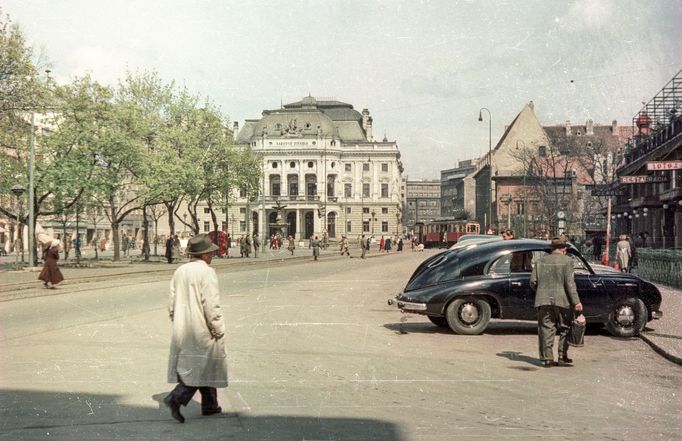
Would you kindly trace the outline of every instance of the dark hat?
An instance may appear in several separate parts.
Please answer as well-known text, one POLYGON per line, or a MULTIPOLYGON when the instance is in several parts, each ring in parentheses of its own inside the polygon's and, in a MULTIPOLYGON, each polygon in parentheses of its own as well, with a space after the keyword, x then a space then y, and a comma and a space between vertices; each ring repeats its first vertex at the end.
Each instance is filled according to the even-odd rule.
POLYGON ((218 246, 214 245, 211 240, 207 234, 200 234, 191 238, 188 243, 187 254, 192 255, 199 255, 209 253, 218 250, 218 246))
POLYGON ((551 248, 564 248, 568 247, 568 245, 565 239, 558 237, 553 237, 551 241, 551 248))

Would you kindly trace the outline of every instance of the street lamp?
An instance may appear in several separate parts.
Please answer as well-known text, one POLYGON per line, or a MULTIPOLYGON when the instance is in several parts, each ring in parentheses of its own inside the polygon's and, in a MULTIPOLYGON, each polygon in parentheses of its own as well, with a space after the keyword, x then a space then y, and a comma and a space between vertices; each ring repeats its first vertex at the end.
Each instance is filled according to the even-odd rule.
POLYGON ((23 202, 22 197, 26 189, 26 188, 19 184, 16 184, 10 188, 12 192, 17 198, 18 205, 17 222, 17 239, 15 244, 15 248, 16 262, 15 260, 16 270, 20 269, 19 258, 19 252, 21 252, 21 259, 22 265, 24 260, 23 239, 23 224, 22 220, 23 214, 23 202))
POLYGON ((488 113, 489 127, 489 151, 488 155, 489 177, 489 191, 488 195, 489 207, 489 214, 488 212, 489 219, 488 221, 489 225, 492 225, 492 192, 493 188, 492 181, 492 148, 491 150, 492 140, 491 129, 492 123, 491 112, 486 108, 484 107, 479 110, 479 114, 478 121, 481 122, 483 121, 482 112, 484 110, 488 113))

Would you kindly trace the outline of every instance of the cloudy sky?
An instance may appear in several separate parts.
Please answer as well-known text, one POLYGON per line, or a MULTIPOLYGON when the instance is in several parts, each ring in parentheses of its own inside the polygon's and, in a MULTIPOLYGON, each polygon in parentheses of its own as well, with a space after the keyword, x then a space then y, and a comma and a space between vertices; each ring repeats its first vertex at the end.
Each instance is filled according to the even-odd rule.
POLYGON ((2 11, 20 26, 30 43, 50 61, 54 77, 63 82, 88 72, 103 83, 114 83, 129 70, 156 70, 164 79, 186 85, 192 92, 212 98, 233 121, 259 117, 262 110, 279 107, 280 101, 293 102, 309 94, 346 101, 359 110, 368 107, 374 119, 375 136, 397 140, 409 178, 437 178, 441 169, 454 166, 456 161, 478 156, 488 149, 488 122, 477 122, 479 108, 486 107, 492 112, 493 144, 526 102, 532 100, 542 124, 583 123, 590 117, 597 123, 608 124, 614 119, 625 124, 682 66, 682 0, 554 0, 335 1, 119 0, 2 0, 2 11))

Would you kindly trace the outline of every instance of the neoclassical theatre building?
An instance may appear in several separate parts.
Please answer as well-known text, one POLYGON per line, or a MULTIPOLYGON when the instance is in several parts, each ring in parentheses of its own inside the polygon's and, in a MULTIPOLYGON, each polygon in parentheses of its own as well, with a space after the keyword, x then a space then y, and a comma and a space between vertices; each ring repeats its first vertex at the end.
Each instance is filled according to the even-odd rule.
POLYGON ((269 237, 275 230, 302 240, 327 232, 330 239, 340 239, 342 235, 355 239, 363 233, 376 236, 400 234, 401 230, 401 178, 403 169, 397 144, 386 139, 375 141, 372 131, 372 118, 366 108, 360 113, 349 104, 333 100, 317 100, 310 95, 300 101, 284 105, 280 109, 263 111, 260 119, 246 120, 241 130, 235 121, 236 143, 250 148, 263 157, 263 194, 248 202, 244 197, 239 197, 229 210, 240 210, 240 233, 258 231, 261 236, 269 237), (278 210, 278 206, 282 218, 277 219, 278 210))

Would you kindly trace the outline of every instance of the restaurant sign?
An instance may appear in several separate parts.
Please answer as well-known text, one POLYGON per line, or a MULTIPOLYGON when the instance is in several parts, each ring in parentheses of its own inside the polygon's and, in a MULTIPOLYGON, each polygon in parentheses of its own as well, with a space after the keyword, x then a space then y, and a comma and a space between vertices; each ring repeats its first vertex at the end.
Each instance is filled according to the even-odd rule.
POLYGON ((637 175, 630 176, 620 176, 618 181, 622 184, 630 184, 651 183, 655 183, 668 182, 668 178, 664 176, 659 176, 637 175))
POLYGON ((651 161, 647 162, 647 170, 652 171, 678 170, 682 169, 682 160, 675 160, 671 161, 651 161))

